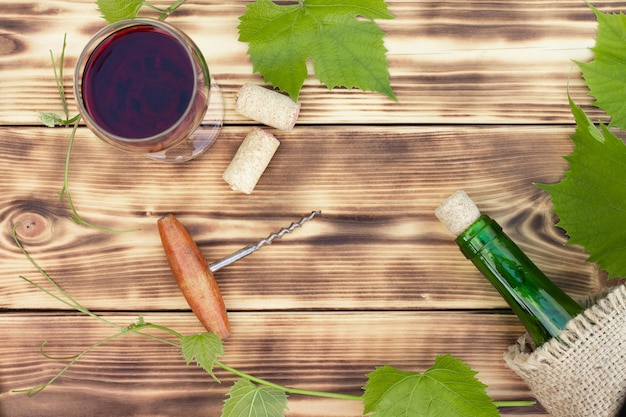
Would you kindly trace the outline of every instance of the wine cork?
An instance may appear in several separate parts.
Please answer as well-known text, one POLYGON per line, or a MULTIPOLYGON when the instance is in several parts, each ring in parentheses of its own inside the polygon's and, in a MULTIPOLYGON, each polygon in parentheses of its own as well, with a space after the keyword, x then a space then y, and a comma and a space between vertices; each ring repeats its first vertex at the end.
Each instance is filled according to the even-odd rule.
POLYGON ((236 100, 236 111, 244 116, 264 124, 280 130, 289 131, 293 128, 299 115, 300 108, 300 104, 294 102, 287 96, 275 91, 256 85, 247 83, 239 90, 236 100))
POLYGON ((441 203, 441 205, 435 210, 435 214, 440 221, 445 225, 450 232, 457 236, 463 232, 481 216, 481 212, 464 190, 458 190, 441 203))
POLYGON ((280 143, 274 136, 255 126, 248 134, 240 146, 237 152, 223 174, 223 178, 230 186, 233 190, 242 192, 246 194, 251 194, 264 171, 268 166, 280 143))

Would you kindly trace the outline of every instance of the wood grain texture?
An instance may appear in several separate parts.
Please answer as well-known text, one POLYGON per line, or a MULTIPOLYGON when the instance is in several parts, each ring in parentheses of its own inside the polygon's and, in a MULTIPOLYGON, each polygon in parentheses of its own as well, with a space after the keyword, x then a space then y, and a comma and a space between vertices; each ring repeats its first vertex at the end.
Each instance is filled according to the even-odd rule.
MULTIPOLYGON (((596 31, 595 17, 583 1, 389 0, 388 5, 396 19, 378 22, 385 31, 392 85, 400 100, 396 103, 378 94, 340 89, 329 91, 314 78, 306 81, 301 96, 302 111, 295 129, 288 133, 271 130, 282 144, 251 196, 233 192, 220 177, 253 123, 234 111, 235 94, 245 82, 263 83, 246 54, 247 45, 238 41, 237 24, 249 1, 190 0, 169 19, 198 42, 225 97, 225 127, 213 147, 198 159, 181 165, 158 164, 144 157, 116 151, 96 140, 86 128, 79 128, 72 153, 69 182, 72 198, 79 213, 87 220, 108 228, 141 228, 128 234, 107 234, 73 224, 68 203, 59 199, 70 129, 40 127, 37 111, 62 111, 54 83, 49 50, 59 55, 64 33, 68 34, 64 83, 74 113, 72 82, 77 57, 92 35, 104 25, 92 0, 18 0, 4 4, 0 27, 0 311, 0 417, 41 416, 131 416, 218 415, 233 378, 220 370, 221 386, 200 369, 185 366, 177 349, 133 336, 106 345, 86 357, 59 380, 33 399, 10 391, 46 382, 62 365, 39 355, 40 342, 48 340, 48 354, 62 356, 75 353, 112 333, 112 329, 76 313, 18 277, 44 281, 13 240, 13 225, 28 252, 57 282, 85 306, 123 325, 141 316, 187 334, 202 331, 175 284, 158 237, 156 220, 173 212, 187 228, 210 263, 258 240, 317 209, 323 214, 282 239, 216 274, 233 324, 233 336, 226 341, 225 363, 285 385, 359 395, 366 373, 383 364, 421 372, 431 366, 437 354, 453 353, 478 371, 490 394, 496 400, 529 399, 533 394, 503 363, 502 354, 524 330, 493 288, 460 253, 451 236, 432 214, 441 201, 456 189, 465 189, 485 213, 492 215, 538 266, 568 293, 579 297, 609 284, 578 247, 565 245, 566 235, 557 228, 549 197, 532 183, 554 183, 562 178, 574 128, 565 89, 595 119, 600 118, 572 60, 589 61, 596 31)), ((362 412, 359 402, 293 396, 288 417, 356 417, 362 412)), ((538 406, 502 410, 502 416, 549 416, 538 406)), ((602 1, 593 3, 602 11, 620 11, 625 1, 602 1)))
MULTIPOLYGON (((489 395, 496 399, 528 399, 530 394, 524 384, 503 364, 502 353, 522 330, 514 316, 485 314, 423 313, 280 313, 259 314, 241 313, 232 314, 233 335, 225 343, 226 353, 222 361, 241 370, 286 386, 359 395, 368 373, 385 364, 406 370, 423 371, 432 366, 436 354, 450 353, 461 358, 478 371, 481 379, 490 386, 489 395)), ((234 378, 220 370, 215 373, 223 384, 217 384, 201 368, 185 365, 179 349, 133 335, 109 344, 86 356, 53 385, 31 399, 22 393, 7 392, 44 383, 62 368, 62 363, 47 360, 39 354, 39 344, 47 339, 47 354, 58 356, 70 355, 116 332, 88 318, 74 315, 22 315, 4 314, 0 320, 3 329, 16 332, 26 327, 30 331, 19 340, 12 338, 0 346, 3 363, 3 392, 0 396, 0 416, 63 415, 69 417, 91 415, 155 416, 159 415, 217 416, 234 378)), ((292 396, 287 416, 359 416, 363 408, 359 402, 292 396)), ((171 327, 183 334, 193 334, 204 330, 191 314, 147 314, 145 321, 171 327)), ((121 326, 136 319, 132 316, 105 316, 121 326)))
MULTIPOLYGON (((20 150, 8 149, 17 160, 1 161, 5 173, 0 246, 4 273, 10 278, 31 271, 9 234, 16 217, 25 213, 41 214, 50 226, 43 240, 23 241, 43 267, 89 307, 104 310, 134 308, 186 309, 168 268, 156 229, 156 219, 169 212, 176 214, 211 262, 274 232, 316 209, 323 215, 269 247, 217 273, 229 309, 411 309, 500 308, 505 304, 457 249, 452 237, 432 214, 440 202, 456 189, 466 189, 485 213, 490 213, 549 276, 573 294, 582 294, 598 287, 590 280, 591 267, 578 247, 563 246, 565 238, 555 226, 549 198, 532 183, 557 181, 565 166, 561 156, 570 152, 569 127, 530 127, 516 133, 511 127, 482 127, 394 128, 391 137, 385 127, 304 127, 285 136, 275 158, 251 197, 231 191, 220 177, 248 128, 227 127, 209 153, 186 165, 165 165, 111 150, 81 129, 73 153, 70 188, 77 210, 96 224, 119 229, 140 227, 141 231, 120 235, 105 234, 78 227, 64 217, 70 214, 67 203, 59 201, 67 129, 4 129, 20 150), (38 169, 17 171, 11 167, 27 161, 38 169), (40 147, 41 142, 59 146, 40 147)), ((43 307, 55 308, 59 305, 13 279, 1 281, 3 308, 43 307)))
MULTIPOLYGON (((492 123, 518 124, 537 123, 566 123, 572 121, 565 92, 569 80, 572 97, 581 104, 590 104, 590 100, 572 60, 589 60, 596 27, 594 15, 582 1, 543 1, 515 2, 503 1, 449 1, 437 2, 389 1, 389 8, 397 19, 378 22, 388 35, 385 39, 390 64, 391 80, 400 102, 395 103, 381 95, 340 89, 330 92, 313 77, 307 81, 301 97, 303 111, 299 123, 305 124, 370 123, 422 123, 459 124, 492 123)), ((0 90, 0 124, 37 124, 36 111, 61 111, 51 68, 49 50, 60 53, 64 32, 67 36, 65 84, 71 100, 72 71, 78 56, 89 39, 103 24, 91 0, 33 2, 29 0, 19 0, 6 7, 0 26, 0 65, 3 77, 0 90)), ((227 104, 226 118, 229 123, 250 123, 234 111, 234 96, 244 82, 262 83, 260 76, 252 73, 252 66, 246 53, 247 45, 238 41, 237 26, 248 1, 190 1, 169 20, 190 34, 207 57, 211 71, 221 85, 227 104)), ((611 11, 620 10, 626 3, 617 0, 593 3, 602 10, 611 11)))

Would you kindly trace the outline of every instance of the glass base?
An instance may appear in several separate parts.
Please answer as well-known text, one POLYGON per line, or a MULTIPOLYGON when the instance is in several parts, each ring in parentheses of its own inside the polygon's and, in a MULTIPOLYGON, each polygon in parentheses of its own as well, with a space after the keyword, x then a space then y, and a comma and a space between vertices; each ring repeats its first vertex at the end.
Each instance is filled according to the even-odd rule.
POLYGON ((224 103, 222 94, 219 86, 211 74, 210 79, 209 101, 206 113, 200 125, 186 140, 175 146, 160 152, 150 153, 146 154, 146 156, 156 161, 163 162, 176 163, 188 161, 200 155, 208 149, 216 140, 223 124, 224 112, 224 103))

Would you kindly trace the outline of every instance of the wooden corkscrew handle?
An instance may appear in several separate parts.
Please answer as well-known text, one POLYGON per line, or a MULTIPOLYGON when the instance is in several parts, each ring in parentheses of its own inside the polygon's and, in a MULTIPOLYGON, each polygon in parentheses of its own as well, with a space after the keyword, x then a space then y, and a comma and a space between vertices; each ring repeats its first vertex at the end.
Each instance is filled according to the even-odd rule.
POLYGON ((270 245, 274 240, 292 232, 321 212, 315 211, 309 215, 269 236, 228 256, 209 265, 196 244, 184 227, 172 213, 158 219, 158 228, 162 243, 171 269, 180 289, 192 310, 207 330, 214 333, 223 339, 230 335, 230 327, 224 302, 216 280, 213 273, 218 270, 258 250, 265 245, 270 245))
POLYGON ((225 305, 217 282, 206 261, 198 247, 184 227, 173 214, 169 214, 158 220, 158 228, 162 243, 172 272, 180 289, 192 310, 207 330, 214 333, 222 339, 227 338, 230 334, 230 326, 225 305))

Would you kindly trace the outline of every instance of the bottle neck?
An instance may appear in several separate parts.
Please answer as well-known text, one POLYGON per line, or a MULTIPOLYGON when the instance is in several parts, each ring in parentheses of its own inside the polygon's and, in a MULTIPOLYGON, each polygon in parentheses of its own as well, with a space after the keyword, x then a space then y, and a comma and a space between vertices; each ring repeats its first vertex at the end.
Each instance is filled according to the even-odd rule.
POLYGON ((523 323, 538 347, 558 334, 572 318, 584 310, 539 270, 536 266, 504 232, 496 222, 486 215, 482 215, 469 227, 457 237, 456 241, 462 252, 492 284, 499 292, 523 323))

